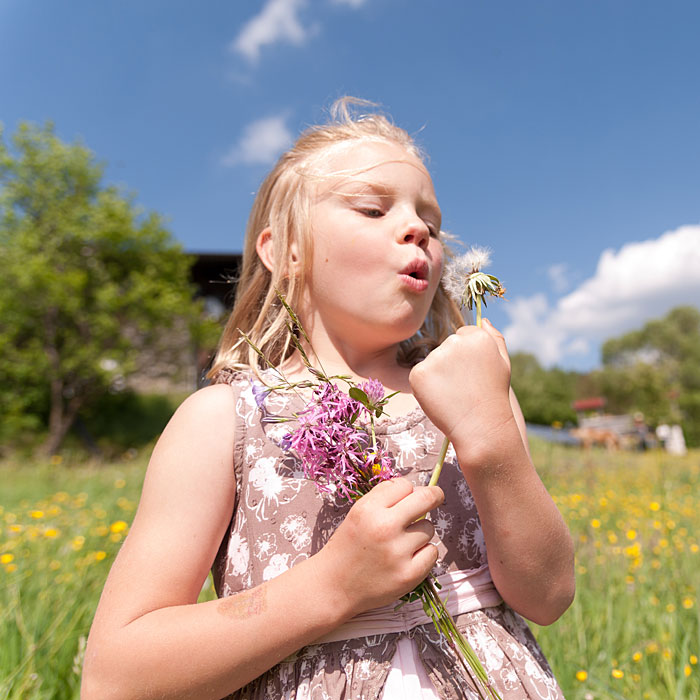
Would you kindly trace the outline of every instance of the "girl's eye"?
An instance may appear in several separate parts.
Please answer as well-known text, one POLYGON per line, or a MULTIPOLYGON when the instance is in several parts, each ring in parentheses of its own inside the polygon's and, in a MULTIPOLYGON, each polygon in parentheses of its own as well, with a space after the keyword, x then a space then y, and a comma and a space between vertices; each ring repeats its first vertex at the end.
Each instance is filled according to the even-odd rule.
POLYGON ((383 211, 380 209, 371 207, 367 207, 359 210, 362 214, 371 218, 379 218, 383 216, 383 211))

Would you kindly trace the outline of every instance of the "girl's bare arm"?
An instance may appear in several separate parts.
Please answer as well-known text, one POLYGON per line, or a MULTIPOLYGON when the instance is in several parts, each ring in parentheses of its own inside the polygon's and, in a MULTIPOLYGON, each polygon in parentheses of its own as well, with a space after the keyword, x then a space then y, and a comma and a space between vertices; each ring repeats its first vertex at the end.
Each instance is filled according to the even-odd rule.
POLYGON ((524 420, 515 396, 510 388, 510 365, 503 337, 486 321, 483 328, 467 327, 460 329, 411 371, 411 383, 416 396, 429 417, 452 441, 464 474, 475 500, 484 532, 490 570, 495 584, 505 601, 519 613, 538 624, 551 624, 568 608, 574 596, 573 544, 567 527, 536 471, 530 457, 524 420))
POLYGON ((321 552, 257 588, 220 600, 197 604, 197 598, 230 520, 235 494, 233 463, 234 394, 226 384, 197 392, 181 406, 160 438, 149 466, 139 508, 128 536, 109 574, 89 637, 83 677, 82 697, 88 700, 147 698, 221 698, 247 683, 295 651, 330 631, 361 610, 390 602, 414 586, 434 564, 436 553, 429 544, 432 528, 411 523, 443 500, 440 489, 415 489, 405 480, 388 483, 356 504, 342 525, 321 552))

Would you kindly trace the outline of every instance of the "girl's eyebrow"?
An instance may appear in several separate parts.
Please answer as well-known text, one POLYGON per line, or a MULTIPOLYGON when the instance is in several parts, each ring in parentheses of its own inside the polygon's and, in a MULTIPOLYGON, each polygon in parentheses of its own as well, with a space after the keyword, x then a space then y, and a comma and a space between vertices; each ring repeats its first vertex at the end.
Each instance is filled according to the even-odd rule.
POLYGON ((367 181, 355 180, 345 180, 329 191, 335 194, 342 196, 361 196, 365 194, 377 194, 381 196, 389 196, 395 194, 395 189, 379 183, 367 181))
MULTIPOLYGON (((366 180, 350 179, 346 179, 331 188, 326 195, 337 196, 347 199, 359 198, 363 196, 370 195, 382 197, 390 197, 395 195, 398 190, 388 185, 376 182, 366 180)), ((434 198, 421 198, 418 204, 420 209, 428 210, 433 215, 441 219, 442 213, 438 203, 434 198)))

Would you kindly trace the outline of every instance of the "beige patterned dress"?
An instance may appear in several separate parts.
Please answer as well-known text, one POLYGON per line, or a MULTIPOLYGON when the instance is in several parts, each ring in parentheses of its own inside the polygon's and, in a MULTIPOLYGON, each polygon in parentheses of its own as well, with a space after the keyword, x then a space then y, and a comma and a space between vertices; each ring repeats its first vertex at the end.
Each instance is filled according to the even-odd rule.
MULTIPOLYGON (((304 477, 300 463, 280 447, 290 425, 272 421, 273 416, 289 416, 304 407, 298 396, 290 393, 266 393, 266 387, 250 373, 223 371, 215 381, 230 384, 236 393, 234 465, 237 491, 230 527, 220 547, 212 570, 218 597, 230 596, 263 583, 319 551, 350 508, 334 502, 331 496, 319 493, 314 483, 304 477)), ((306 646, 229 697, 236 700, 286 700, 305 698, 316 700, 379 700, 399 638, 406 635, 414 641, 431 682, 442 700, 478 700, 478 695, 460 671, 456 660, 429 623, 401 633, 389 633, 306 646)), ((524 620, 503 603, 456 617, 458 627, 476 651, 503 700, 562 700, 563 696, 544 657, 524 620)), ((439 556, 436 573, 483 568, 487 562, 483 533, 470 491, 450 448, 439 482, 446 495, 445 503, 429 515, 435 527, 439 556)), ((415 484, 427 484, 443 438, 420 409, 403 417, 378 419, 377 436, 390 450, 396 469, 415 484)))

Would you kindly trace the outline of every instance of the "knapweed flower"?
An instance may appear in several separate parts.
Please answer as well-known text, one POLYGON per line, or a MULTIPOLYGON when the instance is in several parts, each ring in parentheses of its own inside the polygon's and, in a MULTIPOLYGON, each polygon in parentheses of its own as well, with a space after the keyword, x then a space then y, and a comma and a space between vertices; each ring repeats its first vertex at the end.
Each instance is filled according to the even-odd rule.
POLYGON ((385 393, 384 387, 380 381, 371 378, 361 383, 358 386, 367 396, 370 402, 374 405, 378 405, 384 397, 385 393))
POLYGON ((473 247, 463 255, 455 258, 448 263, 443 274, 442 283, 447 294, 461 307, 466 307, 471 310, 476 302, 478 311, 485 295, 503 297, 506 290, 495 276, 482 272, 483 268, 490 264, 490 251, 484 248, 473 247))

